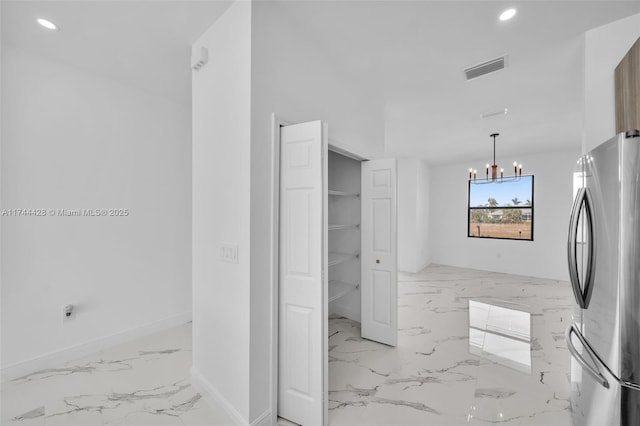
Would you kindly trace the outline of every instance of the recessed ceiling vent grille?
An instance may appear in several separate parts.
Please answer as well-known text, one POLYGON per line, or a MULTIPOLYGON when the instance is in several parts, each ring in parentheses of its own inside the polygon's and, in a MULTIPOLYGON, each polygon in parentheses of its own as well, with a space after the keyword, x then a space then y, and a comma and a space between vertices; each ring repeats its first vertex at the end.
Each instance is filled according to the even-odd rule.
POLYGON ((501 70, 505 68, 507 64, 507 56, 503 56, 498 58, 490 60, 469 68, 465 69, 466 80, 469 81, 482 76, 501 70))

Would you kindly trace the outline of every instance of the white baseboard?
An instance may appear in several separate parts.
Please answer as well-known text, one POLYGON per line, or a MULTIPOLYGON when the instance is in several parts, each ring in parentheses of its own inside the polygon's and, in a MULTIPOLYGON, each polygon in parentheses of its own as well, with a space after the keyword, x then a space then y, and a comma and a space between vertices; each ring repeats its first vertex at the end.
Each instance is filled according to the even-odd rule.
POLYGON ((276 424, 272 420, 272 414, 271 416, 272 410, 268 409, 260 416, 255 420, 252 422, 250 426, 271 426, 272 424, 276 424))
POLYGON ((399 266, 398 270, 399 272, 410 273, 416 273, 420 272, 432 263, 428 260, 425 262, 420 266, 415 269, 406 267, 400 268, 399 266))
POLYGON ((426 268, 432 263, 430 262, 432 261, 428 260, 422 264, 415 273, 420 272, 426 268))
POLYGON ((331 308, 331 313, 350 319, 357 322, 361 322, 360 312, 352 308, 347 307, 339 305, 333 305, 331 308))
POLYGON ((117 333, 93 339, 89 341, 58 350, 36 357, 15 363, 2 368, 0 372, 1 381, 3 382, 15 379, 44 369, 57 367, 65 363, 94 353, 106 348, 118 345, 175 326, 191 321, 192 315, 191 310, 180 314, 178 314, 117 333))
POLYGON ((249 424, 247 421, 217 389, 208 381, 193 367, 190 369, 191 383, 192 385, 209 405, 214 408, 222 408, 234 423, 239 426, 272 426, 271 409, 267 410, 255 420, 249 424))
POLYGON ((218 407, 222 408, 237 426, 245 426, 249 424, 244 418, 214 386, 208 381, 193 367, 190 369, 191 384, 210 406, 217 408, 218 407))

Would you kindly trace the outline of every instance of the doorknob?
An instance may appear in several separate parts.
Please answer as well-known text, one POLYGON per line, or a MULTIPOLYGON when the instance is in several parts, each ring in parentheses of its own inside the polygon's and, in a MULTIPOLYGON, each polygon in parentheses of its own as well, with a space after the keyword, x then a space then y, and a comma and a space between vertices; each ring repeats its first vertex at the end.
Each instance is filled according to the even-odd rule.
POLYGON ((376 263, 379 264, 380 262, 380 260, 378 259, 376 259, 376 263))

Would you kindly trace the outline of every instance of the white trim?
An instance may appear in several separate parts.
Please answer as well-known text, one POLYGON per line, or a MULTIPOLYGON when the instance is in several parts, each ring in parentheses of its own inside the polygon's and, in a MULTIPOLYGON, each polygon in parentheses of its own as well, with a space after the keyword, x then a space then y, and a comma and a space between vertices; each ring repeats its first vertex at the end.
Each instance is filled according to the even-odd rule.
MULTIPOLYGON (((357 318, 361 317, 361 313, 358 312, 354 309, 348 308, 343 306, 335 305, 337 306, 332 306, 331 313, 343 317, 351 319, 355 321, 354 317, 355 318, 357 318)), ((361 321, 356 321, 359 322, 361 321)))
POLYGON ((277 416, 275 416, 272 420, 272 412, 269 408, 260 416, 249 425, 252 426, 268 426, 272 424, 276 424, 277 422, 277 416))
POLYGON ((1 373, 1 381, 3 382, 15 379, 48 368, 54 368, 65 363, 126 342, 191 321, 192 314, 190 310, 189 311, 179 314, 106 336, 100 337, 78 344, 15 363, 2 368, 1 373))
POLYGON ((323 206, 322 217, 322 235, 322 304, 322 360, 323 382, 322 390, 323 396, 322 409, 322 416, 323 426, 327 426, 329 422, 329 415, 328 411, 329 403, 328 397, 329 393, 328 375, 329 371, 328 364, 328 346, 329 342, 328 325, 328 264, 328 171, 329 129, 328 124, 323 122, 322 129, 322 202, 323 206))
POLYGON ((291 124, 272 112, 272 139, 271 144, 272 154, 271 201, 271 227, 270 231, 271 247, 270 260, 271 258, 271 274, 270 279, 272 312, 271 321, 271 334, 270 338, 271 352, 271 387, 270 391, 271 409, 272 416, 271 425, 276 426, 277 422, 278 402, 278 318, 279 312, 278 308, 279 304, 279 214, 280 164, 280 127, 291 124))
POLYGON ((236 425, 246 426, 248 423, 243 417, 215 387, 211 384, 192 366, 190 373, 191 384, 204 399, 207 404, 213 407, 221 407, 234 423, 236 425))
POLYGON ((349 158, 359 161, 366 161, 372 158, 369 156, 362 155, 354 150, 348 145, 334 139, 328 138, 328 150, 335 152, 349 158))
POLYGON ((429 260, 425 262, 420 266, 416 268, 400 268, 399 267, 398 272, 409 273, 418 273, 427 267, 431 264, 431 260, 429 260))
POLYGON ((430 262, 432 261, 428 260, 422 264, 417 270, 416 273, 420 272, 421 271, 427 267, 432 263, 430 262))
MULTIPOLYGON (((272 410, 268 409, 252 422, 248 423, 243 417, 223 395, 193 367, 190 370, 190 381, 195 390, 201 395, 207 404, 211 407, 222 409, 234 425, 243 426, 267 426, 272 424, 272 410)), ((274 424, 277 420, 277 415, 273 420, 274 424)))

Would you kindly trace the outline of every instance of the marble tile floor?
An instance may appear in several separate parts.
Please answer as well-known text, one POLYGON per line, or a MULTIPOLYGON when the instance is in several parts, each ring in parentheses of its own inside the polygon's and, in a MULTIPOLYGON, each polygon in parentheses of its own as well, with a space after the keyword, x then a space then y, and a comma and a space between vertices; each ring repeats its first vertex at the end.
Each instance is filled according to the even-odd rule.
POLYGON ((399 275, 399 340, 396 348, 361 339, 359 323, 343 318, 331 318, 329 326, 329 420, 330 426, 349 425, 484 425, 492 424, 517 425, 572 425, 569 397, 570 387, 570 356, 563 339, 564 331, 571 319, 572 294, 568 283, 434 265, 419 273, 399 275))
POLYGON ((189 383, 189 370, 191 366, 191 324, 185 324, 95 354, 66 364, 58 368, 48 369, 2 384, 1 406, 2 410, 1 425, 6 426, 39 426, 147 425, 151 426, 172 425, 228 425, 233 423, 220 408, 209 407, 189 383))
MULTIPOLYGON (((419 273, 399 275, 399 342, 395 348, 362 339, 358 323, 342 318, 329 320, 329 425, 395 426, 408 425, 572 425, 569 403, 569 356, 562 335, 570 320, 572 298, 569 283, 433 265, 419 273)), ((0 424, 15 426, 48 425, 231 425, 231 421, 221 410, 208 406, 189 384, 189 370, 191 363, 191 325, 186 324, 63 365, 2 384, 0 424)))

